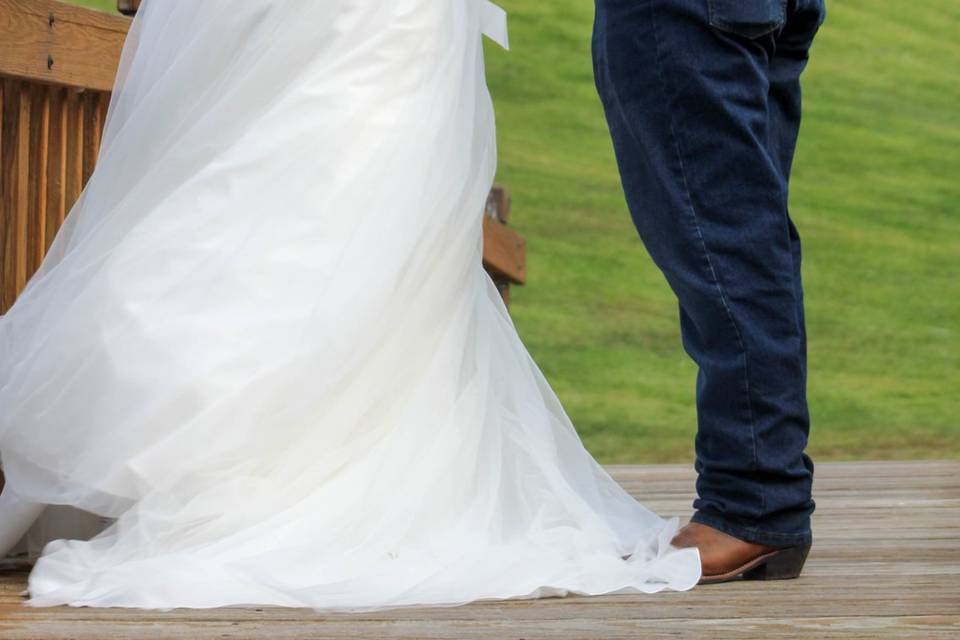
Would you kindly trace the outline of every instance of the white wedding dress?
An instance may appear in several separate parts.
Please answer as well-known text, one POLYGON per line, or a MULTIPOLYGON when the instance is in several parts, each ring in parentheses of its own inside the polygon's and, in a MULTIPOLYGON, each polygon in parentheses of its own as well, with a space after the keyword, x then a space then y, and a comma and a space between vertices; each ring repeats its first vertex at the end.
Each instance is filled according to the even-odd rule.
POLYGON ((132 25, 108 116, 98 168, 21 298, 0 321, 0 454, 9 489, 22 499, 98 513, 109 525, 90 540, 56 538, 45 545, 29 577, 29 605, 119 606, 153 608, 271 605, 358 611, 420 605, 455 605, 477 600, 690 589, 701 575, 698 551, 669 545, 678 520, 661 518, 636 502, 592 459, 520 339, 481 261, 481 211, 496 168, 494 112, 485 81, 481 33, 505 40, 505 15, 485 0, 165 0, 147 3, 132 25))

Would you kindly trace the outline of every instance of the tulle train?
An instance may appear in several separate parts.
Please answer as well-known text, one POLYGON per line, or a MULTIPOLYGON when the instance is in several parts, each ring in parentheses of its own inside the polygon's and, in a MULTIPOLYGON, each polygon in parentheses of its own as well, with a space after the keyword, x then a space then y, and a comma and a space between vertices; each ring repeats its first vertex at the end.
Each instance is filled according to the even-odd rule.
POLYGON ((0 455, 10 489, 32 501, 73 507, 107 518, 108 526, 91 540, 57 538, 46 544, 29 577, 29 603, 162 608, 264 605, 360 610, 422 605, 452 605, 483 599, 690 589, 700 577, 698 552, 668 545, 678 521, 662 519, 635 501, 592 459, 518 335, 481 262, 481 210, 496 165, 494 114, 485 83, 481 31, 495 32, 498 10, 483 0, 324 1, 296 0, 146 2, 125 47, 97 170, 23 295, 0 323, 0 455))

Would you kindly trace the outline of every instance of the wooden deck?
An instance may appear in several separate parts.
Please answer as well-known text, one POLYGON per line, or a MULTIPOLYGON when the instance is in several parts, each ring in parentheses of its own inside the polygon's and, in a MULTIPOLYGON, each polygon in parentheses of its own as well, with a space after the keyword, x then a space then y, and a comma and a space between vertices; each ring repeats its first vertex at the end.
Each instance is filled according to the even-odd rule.
MULTIPOLYGON (((319 615, 309 610, 274 608, 252 609, 177 610, 169 613, 124 609, 55 608, 39 609, 22 606, 18 593, 26 587, 25 571, 0 573, 0 638, 7 640, 45 638, 103 639, 112 638, 407 638, 412 639, 659 638, 663 637, 756 638, 960 638, 960 461, 939 462, 822 463, 817 466, 814 544, 804 575, 796 581, 735 583, 698 587, 690 592, 567 598, 481 603, 459 607, 397 610, 372 614, 319 615)), ((685 516, 689 514, 693 477, 689 468, 674 466, 614 466, 610 470, 632 493, 661 514, 685 516)))

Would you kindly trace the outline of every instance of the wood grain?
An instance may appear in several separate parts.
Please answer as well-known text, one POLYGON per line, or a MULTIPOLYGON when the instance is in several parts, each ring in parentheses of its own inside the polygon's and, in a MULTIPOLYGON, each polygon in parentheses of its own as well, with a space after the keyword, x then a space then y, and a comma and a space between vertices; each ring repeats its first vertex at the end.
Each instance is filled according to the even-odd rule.
POLYGON ((120 55, 131 20, 122 16, 89 10, 52 0, 0 0, 0 74, 31 80, 103 91, 112 90, 120 55))
POLYGON ((10 79, 3 81, 0 144, 0 231, 2 235, 2 256, 0 260, 0 269, 5 275, 0 282, 0 309, 13 300, 27 281, 29 253, 28 245, 29 179, 29 146, 32 109, 32 96, 28 83, 10 79))
POLYGON ((48 141, 47 185, 48 191, 47 199, 48 211, 45 238, 46 249, 48 250, 55 235, 64 221, 67 209, 73 203, 68 203, 66 194, 67 158, 67 125, 69 116, 65 105, 66 90, 62 88, 51 88, 51 130, 48 141))
POLYGON ((46 247, 48 179, 47 168, 49 152, 50 104, 49 86, 34 83, 31 88, 33 95, 33 113, 31 120, 30 140, 29 144, 32 152, 28 178, 29 208, 28 214, 29 230, 28 264, 31 273, 38 269, 46 252, 46 247))
MULTIPOLYGON (((106 640, 117 638, 211 638, 527 639, 551 638, 633 640, 641 638, 781 639, 818 638, 960 638, 960 461, 818 463, 815 485, 814 546, 803 575, 798 580, 775 582, 742 582, 698 587, 688 592, 483 602, 458 607, 412 608, 361 614, 319 614, 309 610, 268 607, 159 611, 112 608, 30 608, 22 605, 27 574, 25 570, 0 572, 0 637, 11 640, 66 638, 106 640)), ((688 516, 693 494, 693 472, 686 466, 616 466, 607 469, 634 495, 664 515, 688 516)))
POLYGON ((515 284, 522 284, 526 282, 526 240, 514 230, 503 223, 485 215, 483 219, 483 264, 493 276, 500 276, 515 284))

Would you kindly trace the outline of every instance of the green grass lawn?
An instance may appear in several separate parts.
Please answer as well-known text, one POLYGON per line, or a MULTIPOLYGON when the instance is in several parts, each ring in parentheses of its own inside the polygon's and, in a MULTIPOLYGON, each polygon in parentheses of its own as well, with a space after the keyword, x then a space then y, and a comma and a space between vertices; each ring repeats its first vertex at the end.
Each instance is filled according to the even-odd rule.
MULTIPOLYGON (((829 15, 815 45, 805 81, 805 116, 792 184, 791 209, 803 237, 810 358, 809 388, 813 425, 810 450, 815 459, 954 457, 960 455, 960 156, 960 5, 952 0, 930 0, 920 3, 879 3, 872 0, 827 0, 829 15)), ((499 179, 512 190, 515 225, 529 239, 529 286, 514 292, 513 312, 522 337, 556 389, 590 450, 603 462, 691 461, 695 420, 693 401, 694 368, 680 347, 676 302, 635 236, 621 193, 608 135, 593 85, 589 47, 593 4, 585 0, 501 0, 510 15, 512 52, 488 47, 488 77, 497 107, 501 164, 499 179)), ((113 0, 86 3, 113 8, 113 0)))
POLYGON ((72 4, 76 4, 98 9, 116 12, 117 3, 116 0, 66 0, 72 4))

